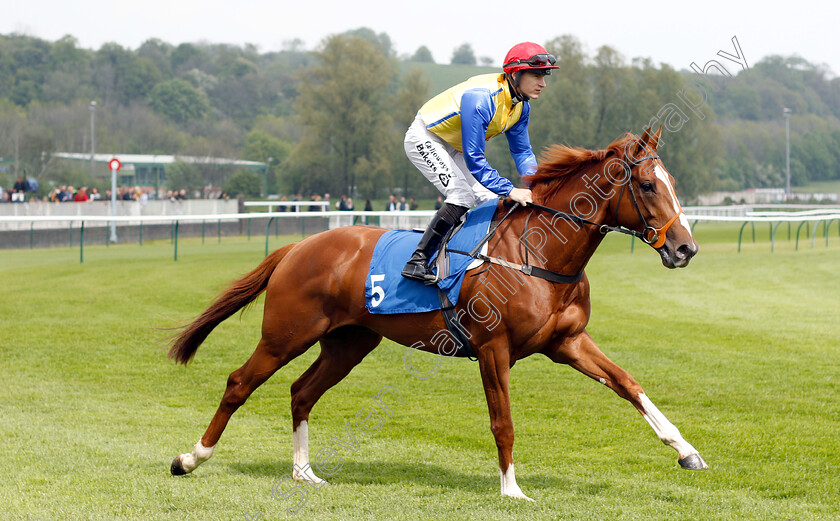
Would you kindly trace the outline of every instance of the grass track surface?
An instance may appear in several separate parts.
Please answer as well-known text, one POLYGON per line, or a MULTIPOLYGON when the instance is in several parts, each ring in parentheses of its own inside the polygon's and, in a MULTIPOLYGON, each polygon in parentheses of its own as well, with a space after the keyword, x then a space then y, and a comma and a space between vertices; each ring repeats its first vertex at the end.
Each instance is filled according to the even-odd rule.
MULTIPOLYGON (((0 304, 0 464, 0 520, 130 520, 369 519, 780 520, 839 519, 840 351, 840 249, 836 235, 794 252, 792 242, 781 241, 771 255, 766 232, 736 254, 737 228, 701 223, 696 230, 702 250, 686 270, 666 271, 655 253, 637 244, 633 254, 625 237, 609 237, 588 267, 594 305, 589 330, 605 352, 638 379, 650 397, 712 466, 706 473, 679 470, 674 451, 660 443, 635 409, 601 385, 539 355, 518 362, 512 372, 511 394, 516 434, 515 454, 518 483, 535 504, 500 497, 497 458, 476 363, 445 359, 437 376, 421 381, 404 370, 402 347, 386 341, 314 408, 310 424, 311 454, 345 434, 345 427, 385 384, 395 387, 406 400, 373 436, 357 432, 358 452, 338 450, 345 463, 325 489, 312 490, 296 515, 286 513, 296 499, 274 500, 271 485, 292 469, 289 386, 317 356, 317 346, 276 374, 234 415, 212 459, 186 478, 169 476, 169 462, 199 440, 220 399, 227 376, 247 359, 258 341, 261 306, 225 322, 207 339, 188 368, 166 361, 163 328, 198 315, 227 282, 252 269, 263 257, 263 242, 232 238, 216 241, 182 240, 177 263, 168 242, 86 248, 83 266, 75 249, 0 251, 3 294, 0 304)), ((432 355, 417 355, 414 363, 434 363, 432 355)))

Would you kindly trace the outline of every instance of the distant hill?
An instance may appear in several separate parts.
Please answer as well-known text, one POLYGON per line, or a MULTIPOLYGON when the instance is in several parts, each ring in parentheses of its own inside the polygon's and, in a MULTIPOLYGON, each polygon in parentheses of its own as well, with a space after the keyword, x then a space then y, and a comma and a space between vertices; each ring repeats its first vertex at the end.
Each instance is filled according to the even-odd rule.
POLYGON ((419 69, 423 71, 429 80, 430 86, 430 97, 448 88, 469 78, 476 75, 492 73, 502 71, 497 67, 441 64, 405 61, 400 63, 400 73, 404 73, 412 69, 419 69))
MULTIPOLYGON (((348 39, 333 55, 293 48, 264 54, 252 46, 204 43, 174 45, 152 38, 133 51, 111 42, 96 50, 81 48, 71 35, 54 42, 20 34, 0 35, 0 186, 10 187, 18 176, 38 177, 44 195, 51 185, 97 186, 98 178, 86 167, 71 168, 48 159, 53 152, 88 153, 91 149, 91 115, 95 118, 96 152, 232 157, 268 162, 267 183, 270 191, 305 194, 342 191, 353 185, 358 193, 374 199, 384 193, 418 193, 429 186, 406 159, 401 146, 406 127, 424 100, 474 75, 500 72, 500 67, 439 64, 397 60, 387 35, 361 29, 334 37, 348 39), (335 165, 367 177, 355 185, 336 181, 335 165), (392 64, 397 68, 391 83, 383 85, 377 74, 392 64), (381 58, 365 70, 363 62, 372 56, 381 58), (332 105, 312 99, 335 100, 342 102, 332 105), (425 80, 410 72, 420 70, 425 80)), ((786 178, 784 108, 790 108, 790 169, 792 186, 835 186, 840 180, 840 79, 800 57, 764 56, 733 77, 703 77, 702 119, 677 94, 698 80, 692 73, 641 61, 628 64, 616 49, 605 47, 592 57, 574 37, 562 37, 546 44, 560 65, 530 115, 530 139, 535 152, 556 143, 599 149, 626 131, 637 132, 670 110, 678 110, 664 136, 663 157, 677 180, 677 190, 686 201, 705 191, 783 187, 786 178)), ((519 180, 504 138, 488 142, 487 158, 504 176, 519 180)), ((211 173, 180 178, 185 185, 202 187, 211 173)), ((178 178, 165 180, 174 189, 178 178)))

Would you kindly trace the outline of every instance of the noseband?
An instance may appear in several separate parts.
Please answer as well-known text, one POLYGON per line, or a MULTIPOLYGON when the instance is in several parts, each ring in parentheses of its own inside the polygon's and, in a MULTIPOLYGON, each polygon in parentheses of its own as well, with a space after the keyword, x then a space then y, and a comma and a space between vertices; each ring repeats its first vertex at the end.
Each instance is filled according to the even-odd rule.
MULTIPOLYGON (((632 177, 628 176, 628 180, 622 186, 615 209, 615 219, 618 223, 618 212, 625 187, 629 185, 629 190, 634 207, 639 217, 643 224, 643 231, 634 235, 638 237, 644 242, 650 245, 655 249, 662 247, 666 240, 666 234, 668 230, 683 212, 680 206, 679 211, 665 225, 657 229, 648 224, 641 211, 632 183, 632 177)), ((629 167, 629 173, 632 173, 632 169, 650 159, 659 159, 659 154, 652 154, 630 161, 624 160, 629 167)))

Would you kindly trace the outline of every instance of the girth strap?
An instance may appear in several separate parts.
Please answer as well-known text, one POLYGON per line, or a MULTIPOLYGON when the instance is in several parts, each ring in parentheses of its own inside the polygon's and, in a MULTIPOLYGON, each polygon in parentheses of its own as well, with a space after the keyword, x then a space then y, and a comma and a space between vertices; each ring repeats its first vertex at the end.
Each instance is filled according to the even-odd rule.
MULTIPOLYGON (((574 275, 567 275, 558 273, 528 264, 521 264, 510 262, 500 258, 491 257, 478 253, 472 256, 480 260, 521 272, 526 275, 541 278, 548 281, 558 283, 574 283, 579 282, 582 278, 584 272, 580 272, 574 275)), ((468 252, 449 249, 448 252, 470 256, 468 252)))
MULTIPOLYGON (((490 257, 480 253, 482 246, 493 236, 500 225, 520 205, 517 203, 512 205, 506 214, 498 221, 493 223, 484 238, 475 246, 471 252, 449 249, 447 245, 449 240, 464 223, 464 218, 445 235, 441 242, 437 257, 438 281, 449 275, 448 253, 456 253, 494 264, 555 283, 571 284, 579 282, 583 275, 582 271, 574 275, 565 275, 528 264, 526 258, 526 264, 512 263, 500 258, 490 257)), ((438 293, 441 310, 447 328, 458 349, 459 354, 475 361, 475 353, 471 346, 464 330, 458 321, 454 306, 449 299, 444 291, 438 286, 438 293)), ((555 211, 538 205, 533 205, 540 209, 546 210, 559 215, 563 218, 576 221, 580 224, 595 224, 573 215, 555 211)), ((609 231, 602 229, 602 233, 609 231)))
POLYGON ((473 361, 477 360, 476 355, 470 344, 465 332, 460 324, 454 311, 455 307, 448 298, 445 292, 438 287, 438 295, 441 306, 441 310, 447 328, 456 345, 459 354, 468 358, 473 361))

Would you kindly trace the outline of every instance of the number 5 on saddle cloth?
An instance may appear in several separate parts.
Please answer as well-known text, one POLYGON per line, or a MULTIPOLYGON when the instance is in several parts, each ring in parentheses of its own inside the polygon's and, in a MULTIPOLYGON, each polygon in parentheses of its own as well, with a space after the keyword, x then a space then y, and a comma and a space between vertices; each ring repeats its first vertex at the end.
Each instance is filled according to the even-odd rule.
POLYGON ((443 240, 439 250, 432 258, 432 262, 440 279, 437 285, 429 285, 402 277, 401 272, 406 262, 416 248, 417 236, 415 231, 397 230, 386 232, 377 242, 372 256, 365 287, 366 309, 373 314, 417 313, 442 310, 447 327, 461 354, 473 358, 474 353, 461 329, 454 325, 455 317, 454 310, 467 269, 482 265, 483 261, 466 255, 486 237, 498 204, 498 200, 491 200, 468 212, 443 240), (448 252, 444 255, 440 255, 441 248, 448 252))
MULTIPOLYGON (((438 288, 443 291, 451 305, 456 305, 466 271, 472 262, 477 266, 483 263, 467 255, 453 251, 469 252, 486 236, 498 204, 498 200, 491 200, 469 211, 455 228, 447 246, 449 251, 448 259, 442 259, 444 267, 448 264, 448 274, 444 273, 437 286, 428 286, 420 282, 407 279, 400 274, 407 261, 416 248, 418 238, 416 231, 396 230, 387 232, 380 237, 373 252, 365 287, 366 309, 373 314, 418 313, 442 309, 438 288)), ((431 261, 440 270, 437 253, 431 261)))

